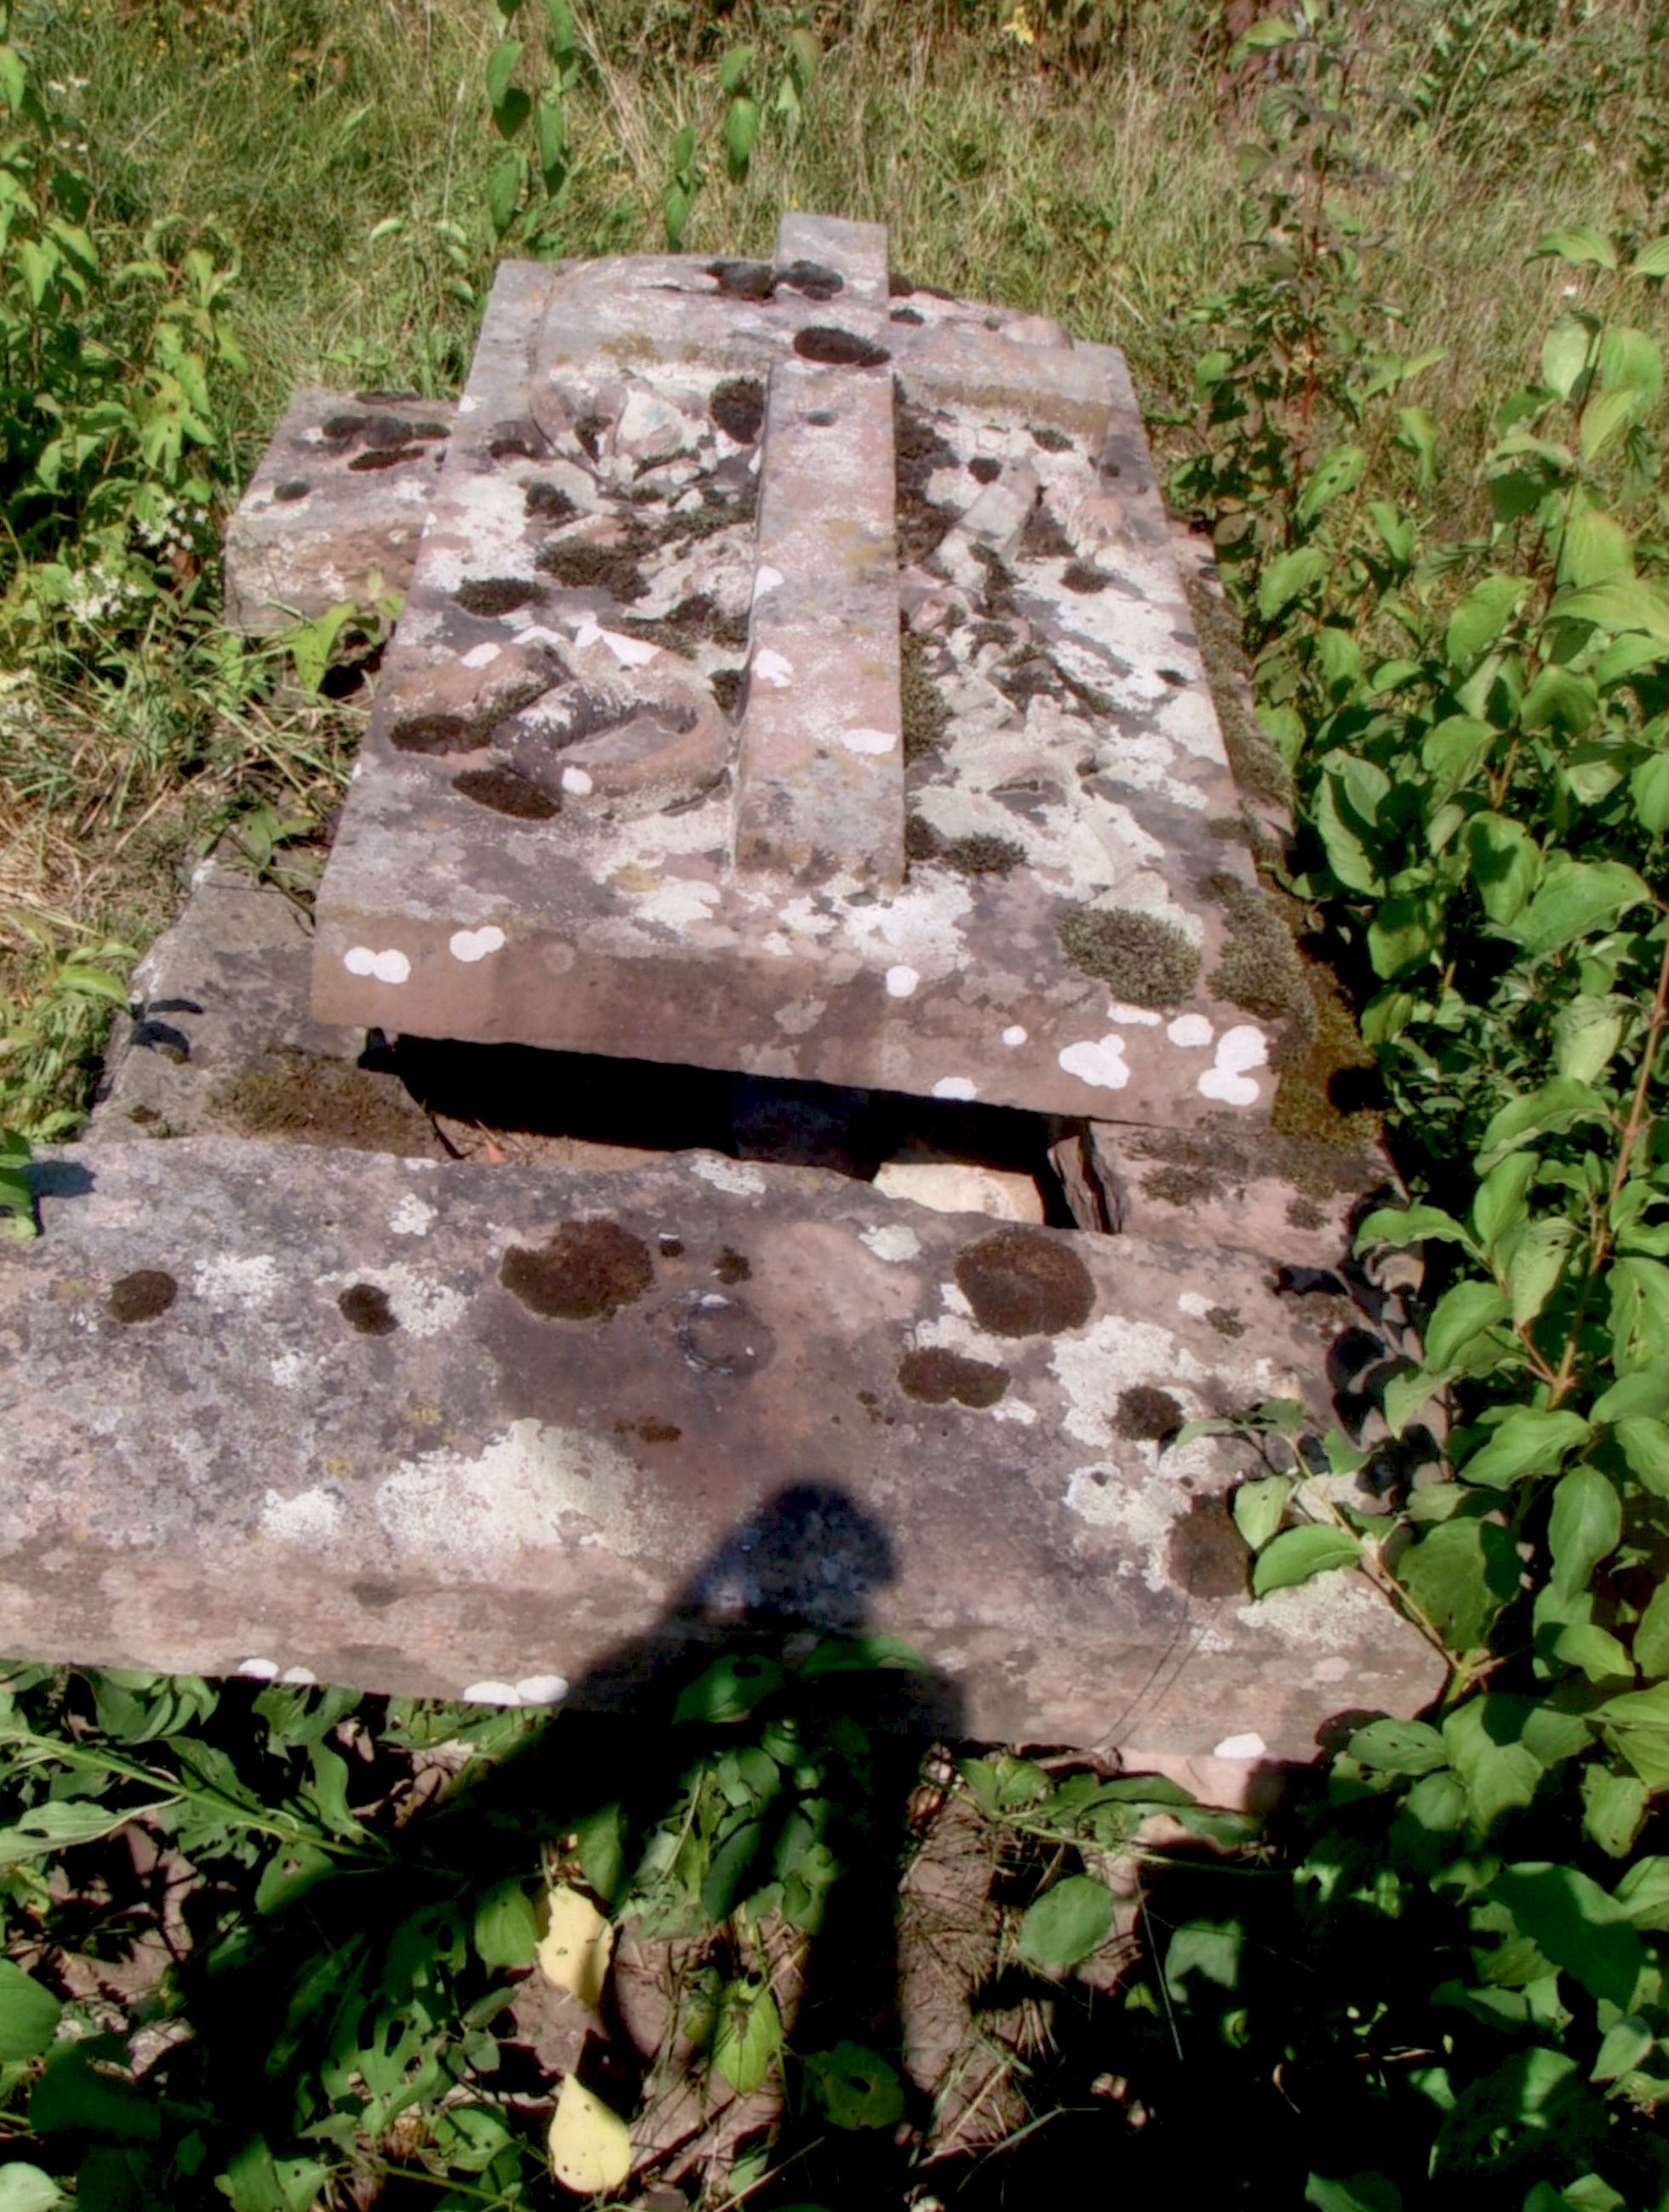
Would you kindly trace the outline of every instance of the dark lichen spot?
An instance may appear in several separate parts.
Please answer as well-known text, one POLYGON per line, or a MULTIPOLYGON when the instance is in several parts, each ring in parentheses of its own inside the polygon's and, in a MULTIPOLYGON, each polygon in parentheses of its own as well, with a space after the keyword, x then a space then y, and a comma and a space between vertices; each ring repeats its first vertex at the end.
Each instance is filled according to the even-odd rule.
POLYGON ((724 714, 733 714, 737 709, 743 696, 746 672, 743 668, 734 667, 715 670, 709 678, 709 684, 717 704, 724 714))
POLYGON ((1022 532, 1020 550, 1023 557, 1033 559, 1072 559, 1075 549, 1061 523, 1040 493, 1022 532))
POLYGON ((1301 1194, 1293 1197, 1288 1205, 1287 1218, 1290 1225, 1308 1231, 1318 1231, 1326 1226, 1327 1216, 1314 1198, 1301 1194))
POLYGON ((801 419, 808 426, 821 428, 834 427, 841 418, 834 410, 824 407, 807 410, 801 419))
POLYGON ((903 307, 890 310, 889 319, 895 324, 919 326, 924 324, 925 319, 919 312, 913 308, 903 307))
POLYGON ((987 485, 995 481, 1001 472, 1002 463, 995 457, 988 455, 977 455, 967 463, 968 471, 982 485, 987 485))
POLYGON ((598 457, 602 434, 608 427, 611 418, 608 415, 589 410, 576 419, 574 427, 575 438, 587 455, 595 461, 598 457))
POLYGON ((327 416, 320 426, 323 437, 333 442, 343 442, 361 434, 365 428, 367 418, 360 413, 339 412, 327 416))
POLYGON ((1171 1577, 1189 1595, 1206 1599, 1225 1599, 1246 1595, 1250 1553, 1235 1522, 1226 1498, 1204 1496, 1194 1498, 1187 1512, 1173 1525, 1168 1552, 1168 1566, 1171 1577))
POLYGON ((896 526, 901 559, 907 565, 928 561, 958 518, 955 509, 928 499, 926 486, 936 470, 958 468, 959 456, 922 410, 907 403, 901 383, 894 380, 894 434, 896 499, 896 526))
POLYGON ((112 1318, 125 1325, 140 1322, 159 1316, 173 1304, 179 1291, 176 1279, 164 1270, 141 1269, 124 1275, 112 1284, 106 1307, 112 1318))
POLYGON ((1081 595, 1093 594, 1105 590, 1113 580, 1110 574, 1092 562, 1079 558, 1070 562, 1063 573, 1062 582, 1065 588, 1081 595))
POLYGON ((966 1357, 942 1348, 912 1350, 898 1363, 897 1377, 900 1389, 910 1398, 924 1403, 944 1404, 952 1401, 970 1407, 985 1408, 996 1403, 1005 1395, 1011 1377, 1006 1368, 966 1357))
POLYGON ((917 762, 935 750, 944 738, 950 721, 950 709, 932 675, 927 647, 915 633, 905 627, 901 635, 901 698, 903 753, 906 763, 917 762))
POLYGON ((967 876, 1005 875, 1024 861, 1024 848, 1017 842, 990 832, 975 832, 958 837, 944 845, 942 856, 945 864, 967 876))
POLYGON ((976 653, 987 645, 995 645, 1004 650, 1013 644, 1016 633, 1012 627, 1007 623, 986 620, 973 624, 968 633, 967 645, 970 652, 976 653))
POLYGON ((768 300, 774 288, 774 272, 769 264, 725 258, 707 264, 705 273, 715 278, 721 292, 731 297, 756 301, 768 300))
POLYGON ((531 580, 513 578, 469 579, 461 583, 453 595, 458 605, 468 614, 489 617, 498 617, 532 603, 543 597, 542 586, 531 580))
POLYGON ((955 1275, 979 1325, 992 1334, 1010 1337, 1054 1333, 1082 1326, 1094 1309, 1095 1293, 1093 1281, 1083 1262, 1062 1239, 1017 1226, 1001 1230, 968 1248, 956 1262, 955 1275))
POLYGON ((516 820, 547 820, 559 812, 559 801, 528 777, 508 767, 496 766, 465 770, 453 779, 452 788, 465 799, 516 820))
POLYGON ((375 449, 392 450, 408 444, 417 433, 404 418, 391 414, 377 414, 367 418, 362 426, 361 434, 367 446, 375 449))
POLYGON ((488 442, 488 453, 494 460, 519 459, 536 461, 548 457, 551 449, 548 441, 537 424, 529 419, 505 422, 495 428, 488 442))
POLYGON ((397 1602, 402 1595, 400 1586, 396 1583, 367 1578, 350 1583, 350 1590, 356 1601, 369 1609, 382 1610, 397 1602))
POLYGON ((571 495, 560 486, 548 480, 538 480, 528 485, 524 491, 524 501, 526 513, 553 521, 563 520, 574 515, 578 510, 571 495))
POLYGON ((1191 997, 1199 980, 1199 952, 1177 927, 1154 915, 1132 911, 1077 908, 1058 924, 1058 936, 1067 958, 1082 971, 1108 984, 1123 1001, 1160 1010, 1191 997))
POLYGON ((750 445, 756 441, 763 424, 765 408, 765 392, 762 382, 756 378, 736 377, 725 380, 714 388, 708 408, 713 420, 719 428, 738 444, 750 445))
POLYGON ((654 1263, 644 1241, 607 1218, 567 1222, 539 1249, 512 1247, 501 1266, 500 1279, 504 1286, 532 1311, 543 1316, 582 1321, 605 1318, 640 1298, 652 1282, 654 1263))
POLYGON ((1063 453, 1073 450, 1073 441, 1070 436, 1053 425, 1030 425, 1029 428, 1035 443, 1043 450, 1053 453, 1063 453))
POLYGON ((334 1058, 294 1051, 274 1054, 216 1086, 209 1101, 207 1127, 246 1136, 269 1136, 291 1142, 396 1154, 402 1157, 435 1157, 441 1149, 433 1123, 394 1073, 334 1058))
POLYGON ((1142 1384, 1121 1391, 1118 1402, 1115 1426, 1120 1436, 1134 1440, 1162 1441, 1181 1425, 1185 1417, 1182 1407, 1168 1392, 1156 1387, 1142 1384))
POLYGON ((986 569, 986 578, 981 601, 984 612, 988 617, 1014 613, 1016 580, 1012 570, 992 548, 976 543, 968 546, 970 556, 986 569))
POLYGON ((405 445, 396 447, 367 450, 358 454, 348 464, 351 471, 361 472, 389 469, 421 457, 421 447, 415 445, 405 445))
POLYGON ((926 861, 936 858, 944 849, 944 839, 927 819, 918 812, 913 811, 907 813, 905 833, 905 847, 907 860, 926 861))
POLYGON ((807 298, 822 302, 835 297, 844 288, 844 280, 835 270, 807 259, 800 258, 776 268, 774 275, 776 286, 797 290, 807 298))
POLYGON ((380 1286, 360 1281, 342 1292, 337 1302, 340 1312, 355 1330, 366 1335, 385 1336, 395 1333, 400 1325, 391 1310, 387 1294, 380 1286))
POLYGON ((793 351, 801 357, 824 365, 871 368, 884 365, 891 359, 888 350, 859 335, 832 326, 812 325, 799 331, 793 340, 793 351))
POLYGON ((622 605, 641 599, 648 589, 639 564, 639 548, 632 544, 601 545, 591 540, 555 540, 543 546, 536 556, 535 566, 567 588, 602 590, 622 605))
POLYGON ((1237 1340, 1246 1334, 1246 1327, 1234 1310, 1220 1305, 1216 1305, 1209 1309, 1205 1317, 1210 1326, 1216 1333, 1229 1340, 1237 1340))
POLYGON ((389 743, 398 750, 424 754, 440 754, 475 750, 484 734, 469 717, 457 712, 444 710, 414 714, 397 720, 388 731, 389 743))
POLYGON ((724 1247, 713 1270, 713 1274, 721 1281, 728 1285, 750 1279, 752 1273, 751 1265, 745 1256, 729 1247, 724 1247))
POLYGON ((1162 667, 1156 672, 1162 680, 1173 688, 1186 688, 1190 680, 1185 672, 1172 668, 1162 667))
POLYGON ((640 1440, 647 1444, 662 1444, 674 1443, 681 1437, 683 1431, 679 1425, 665 1420, 646 1418, 636 1422, 634 1432, 640 1440))
POLYGON ((658 1248, 663 1257, 674 1258, 682 1256, 686 1249, 683 1241, 675 1235, 663 1233, 657 1238, 658 1248))
POLYGON ((306 480, 300 478, 289 478, 276 486, 274 495, 275 500, 288 503, 300 500, 309 495, 311 486, 306 480))

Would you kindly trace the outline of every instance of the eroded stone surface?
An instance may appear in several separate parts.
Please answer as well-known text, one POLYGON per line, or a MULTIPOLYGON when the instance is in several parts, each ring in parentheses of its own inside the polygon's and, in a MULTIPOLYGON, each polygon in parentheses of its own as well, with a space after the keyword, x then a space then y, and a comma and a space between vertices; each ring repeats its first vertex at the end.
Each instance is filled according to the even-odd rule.
POLYGON ((1332 1302, 1278 1299, 1244 1255, 1192 1255, 1180 1295, 1177 1253, 1138 1238, 1097 1239, 889 1204, 859 1184, 705 1154, 602 1176, 417 1162, 208 1139, 91 1147, 41 1167, 43 1239, 0 1254, 0 1415, 8 1439, 8 1514, 0 1537, 0 1596, 14 1651, 212 1674, 245 1668, 449 1696, 480 1688, 609 1703, 666 1644, 757 1613, 905 1633, 955 1682, 970 1734, 1011 1739, 1133 1742, 1195 1757, 1256 1735, 1273 1757, 1306 1757, 1329 1717, 1350 1707, 1417 1708, 1439 1686, 1435 1660, 1363 1581, 1338 1576, 1253 1607, 1241 1547, 1222 1502, 1240 1448, 1212 1440, 1161 1452, 1174 1422, 1271 1395, 1314 1395, 1338 1324, 1332 1302))
POLYGON ((771 266, 662 257, 501 269, 364 757, 322 894, 315 989, 321 1015, 400 1032, 524 1042, 1176 1127, 1221 1110, 1263 1116, 1278 1024, 1221 995, 1235 918, 1223 885, 1252 888, 1229 775, 1122 358, 1029 319, 923 293, 889 300, 873 228, 792 217, 771 266), (445 724, 470 746, 439 756, 400 742, 396 714, 446 714, 461 666, 487 684, 499 659, 532 653, 550 680, 513 711, 445 724), (826 435, 853 465, 853 486, 820 508, 811 444, 826 435), (606 782, 586 744, 665 766, 634 793, 606 782), (900 565, 890 580, 876 568, 889 495, 900 565), (892 386, 891 476, 875 404, 892 386), (787 556, 801 524, 816 538, 799 572, 787 556), (884 636, 893 593, 907 627, 884 636))
POLYGON ((452 404, 402 393, 345 392, 309 386, 295 392, 228 528, 225 553, 226 616, 229 624, 251 635, 266 635, 300 619, 314 619, 343 602, 369 607, 381 594, 404 592, 446 453, 452 417, 452 404))

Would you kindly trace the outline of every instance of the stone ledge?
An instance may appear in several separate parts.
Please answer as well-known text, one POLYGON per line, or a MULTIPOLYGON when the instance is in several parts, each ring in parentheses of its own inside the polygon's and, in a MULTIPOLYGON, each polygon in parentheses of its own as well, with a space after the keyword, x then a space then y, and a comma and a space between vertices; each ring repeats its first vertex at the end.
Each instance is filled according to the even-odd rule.
POLYGON ((1141 1745, 1193 1758, 1256 1736, 1272 1758, 1308 1758, 1330 1720, 1350 1709, 1417 1710, 1440 1686, 1439 1660, 1363 1580, 1338 1575, 1255 1606, 1223 1493, 1249 1464, 1238 1443, 1211 1439, 1161 1455, 1156 1433, 1185 1417, 1316 1390, 1338 1322, 1332 1301, 1278 1297, 1256 1259, 1011 1226, 889 1203, 861 1184, 701 1154, 592 1176, 199 1139, 74 1150, 41 1168, 43 1239, 0 1256, 0 1419, 8 1438, 9 1512, 0 1546, 4 1648, 40 1657, 220 1674, 254 1662, 388 1691, 622 1702, 671 1634, 684 1644, 764 1614, 781 1625, 876 1628, 910 1638, 950 1682, 967 1733, 992 1739, 1141 1745))

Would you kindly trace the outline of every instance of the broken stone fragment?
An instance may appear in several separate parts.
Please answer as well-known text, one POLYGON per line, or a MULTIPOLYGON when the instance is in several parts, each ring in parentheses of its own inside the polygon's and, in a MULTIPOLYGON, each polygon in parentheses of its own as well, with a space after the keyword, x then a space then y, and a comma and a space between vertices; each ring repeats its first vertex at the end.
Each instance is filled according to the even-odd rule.
POLYGON ((611 455, 638 465, 666 461, 698 442, 701 430, 681 410, 664 398, 641 387, 633 388, 614 426, 609 442, 611 455))
POLYGON ((939 1212, 983 1215, 996 1219, 1040 1224, 1044 1220, 1043 1201, 1035 1178, 1023 1173, 958 1162, 891 1160, 883 1164, 874 1179, 877 1192, 939 1212))
POLYGON ((568 678, 561 658, 548 646, 502 646, 487 642, 463 654, 415 669, 398 681, 385 697, 385 731, 389 742, 399 751, 446 753, 475 750, 483 745, 497 725, 568 678))

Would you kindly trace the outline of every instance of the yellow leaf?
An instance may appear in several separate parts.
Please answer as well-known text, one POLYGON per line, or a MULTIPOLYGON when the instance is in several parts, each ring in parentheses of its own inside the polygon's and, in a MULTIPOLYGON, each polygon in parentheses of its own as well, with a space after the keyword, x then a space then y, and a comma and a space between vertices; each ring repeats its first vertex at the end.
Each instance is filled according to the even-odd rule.
POLYGON ((569 1991, 593 2010, 599 2005, 610 1957, 613 1928, 587 1896, 567 1885, 557 1885, 549 1894, 548 1929, 537 1948, 537 1962, 547 1978, 558 1987, 569 1991))
POLYGON ((561 2186, 586 2197, 620 2188, 628 2179, 633 2162, 628 2124, 570 2074, 562 2081, 547 2141, 552 2172, 561 2186))

